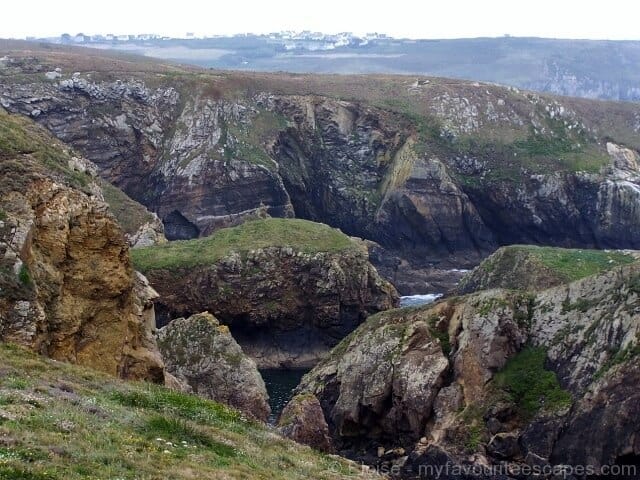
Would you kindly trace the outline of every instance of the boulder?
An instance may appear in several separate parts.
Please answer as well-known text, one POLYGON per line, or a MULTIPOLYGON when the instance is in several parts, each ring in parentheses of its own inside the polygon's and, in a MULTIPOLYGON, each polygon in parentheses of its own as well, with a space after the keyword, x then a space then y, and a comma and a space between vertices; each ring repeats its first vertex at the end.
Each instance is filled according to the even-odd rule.
POLYGON ((306 394, 294 396, 282 412, 278 420, 278 427, 283 435, 299 443, 311 446, 313 448, 325 452, 332 452, 333 448, 329 434, 329 430, 322 409, 318 400, 315 396, 306 394))
POLYGON ((216 318, 207 312, 174 320, 157 332, 157 341, 168 372, 179 380, 187 384, 195 394, 229 405, 252 417, 264 421, 268 418, 270 411, 265 385, 254 361, 247 357, 231 335, 227 327, 220 324, 216 318))

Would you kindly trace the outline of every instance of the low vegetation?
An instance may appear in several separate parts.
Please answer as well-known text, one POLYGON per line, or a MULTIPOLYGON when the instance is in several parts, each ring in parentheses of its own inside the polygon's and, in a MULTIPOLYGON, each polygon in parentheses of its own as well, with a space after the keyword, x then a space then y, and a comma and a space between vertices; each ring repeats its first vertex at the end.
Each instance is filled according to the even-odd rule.
POLYGON ((220 230, 208 237, 197 239, 171 242, 167 244, 131 250, 135 268, 143 272, 160 269, 170 270, 211 264, 234 252, 244 254, 252 250, 270 247, 290 247, 303 253, 336 252, 358 247, 356 242, 339 230, 326 225, 298 219, 284 219, 271 218, 246 222, 239 226, 220 230))
POLYGON ((494 376, 494 383, 497 388, 505 392, 516 405, 524 416, 529 417, 541 410, 554 411, 565 408, 571 404, 572 398, 568 392, 562 389, 554 372, 545 369, 546 352, 544 348, 534 347, 527 347, 507 362, 506 366, 494 376))
POLYGON ((622 251, 593 250, 589 249, 568 249, 553 247, 523 246, 515 246, 510 248, 522 250, 538 259, 542 264, 565 277, 567 281, 574 281, 589 276, 594 275, 621 265, 629 264, 638 260, 635 257, 622 251))
POLYGON ((362 478, 358 468, 344 460, 324 455, 279 437, 265 426, 245 419, 236 411, 204 399, 171 391, 163 387, 140 383, 125 383, 86 369, 44 359, 15 346, 0 343, 0 479, 48 480, 117 479, 314 479, 362 478))
POLYGON ((106 181, 99 181, 102 190, 105 202, 109 205, 110 210, 123 230, 127 233, 132 234, 136 233, 142 225, 153 220, 153 215, 143 206, 129 197, 119 189, 106 181))

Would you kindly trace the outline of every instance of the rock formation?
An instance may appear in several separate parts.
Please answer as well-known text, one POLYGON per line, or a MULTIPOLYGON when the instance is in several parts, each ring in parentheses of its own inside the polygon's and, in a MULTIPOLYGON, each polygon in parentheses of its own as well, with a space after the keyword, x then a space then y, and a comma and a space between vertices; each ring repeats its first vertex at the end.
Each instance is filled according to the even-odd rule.
POLYGON ((228 328, 220 324, 214 316, 206 312, 174 320, 157 332, 158 344, 168 372, 191 387, 194 393, 231 406, 254 418, 265 421, 270 413, 266 388, 253 360, 247 357, 231 335, 228 328))
POLYGON ((255 359, 261 368, 312 366, 369 315, 396 306, 399 299, 394 288, 380 277, 368 260, 366 245, 326 226, 300 220, 267 219, 247 223, 239 227, 222 230, 208 238, 133 251, 136 266, 143 271, 160 294, 155 307, 163 319, 189 315, 198 310, 209 310, 230 328, 234 336, 249 356, 255 359))
MULTIPOLYGON (((509 466, 505 474, 523 466, 588 465, 596 470, 608 465, 637 464, 640 454, 637 442, 638 424, 630 419, 638 413, 638 395, 633 386, 638 375, 640 318, 638 313, 640 265, 636 262, 537 292, 490 290, 444 300, 426 308, 393 310, 374 315, 348 337, 304 379, 297 391, 302 395, 314 395, 320 402, 335 446, 341 452, 387 468, 395 465, 403 478, 432 478, 425 473, 427 465, 509 466)), ((464 478, 486 478, 481 475, 464 478)))
POLYGON ((330 453, 333 449, 330 438, 328 426, 326 422, 320 405, 316 397, 312 395, 298 395, 293 397, 282 412, 278 420, 278 426, 283 435, 299 443, 308 445, 317 450, 330 453))
POLYGON ((163 364, 152 336, 154 324, 153 300, 157 295, 148 285, 142 276, 136 276, 129 259, 129 248, 122 231, 108 210, 108 206, 100 200, 100 189, 87 174, 69 168, 69 158, 64 148, 26 120, 0 112, 2 131, 0 196, 1 200, 0 241, 1 280, 0 315, 0 339, 20 344, 53 358, 85 365, 123 377, 162 382, 164 373, 163 364))

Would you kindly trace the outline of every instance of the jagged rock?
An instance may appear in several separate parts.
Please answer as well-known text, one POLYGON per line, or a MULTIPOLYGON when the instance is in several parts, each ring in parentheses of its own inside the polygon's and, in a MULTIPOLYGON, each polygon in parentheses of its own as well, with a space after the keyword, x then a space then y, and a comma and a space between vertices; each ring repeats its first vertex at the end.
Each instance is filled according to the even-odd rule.
MULTIPOLYGON (((403 466, 403 478, 432 478, 419 474, 420 466, 449 464, 458 468, 502 465, 507 478, 522 465, 588 465, 598 468, 604 465, 638 464, 638 423, 633 421, 639 402, 633 386, 638 383, 638 335, 640 320, 638 315, 640 264, 635 261, 562 285, 539 291, 519 292, 494 289, 440 301, 427 307, 389 311, 370 318, 303 379, 297 393, 313 393, 319 400, 336 449, 367 461, 377 457, 371 440, 379 438, 414 449, 403 466), (536 390, 536 379, 549 374, 543 370, 534 371, 531 358, 517 367, 529 372, 520 387, 504 387, 502 374, 528 343, 542 349, 544 364, 535 368, 549 368, 564 389, 547 385, 543 391, 536 390), (403 363, 397 359, 414 354, 424 359, 409 378, 416 388, 410 401, 398 402, 396 391, 403 363), (441 367, 442 376, 434 375, 437 362, 411 332, 426 328, 430 340, 451 350, 441 367), (537 410, 529 411, 512 396, 511 389, 528 387, 537 392, 537 410), (423 392, 418 415, 413 424, 392 416, 396 405, 409 416, 420 397, 416 392, 423 392), (408 436, 406 426, 413 425, 408 436)), ((460 474, 449 478, 495 478, 460 474)))
POLYGON ((326 422, 318 399, 312 395, 295 395, 282 412, 278 420, 278 426, 283 435, 299 443, 308 445, 315 449, 326 452, 332 452, 333 448, 330 439, 328 426, 326 422))
POLYGON ((185 382, 192 388, 194 393, 234 407, 255 418, 266 421, 270 411, 265 384, 257 369, 254 361, 247 357, 231 335, 228 328, 220 324, 214 316, 206 312, 174 320, 157 332, 157 341, 168 371, 179 380, 185 382))
POLYGON ((573 465, 590 465, 597 468, 607 465, 638 465, 640 458, 640 426, 637 421, 640 407, 640 393, 638 386, 640 379, 640 358, 637 353, 638 344, 635 344, 636 354, 630 354, 623 362, 595 382, 571 412, 554 446, 550 458, 553 463, 561 462, 573 465))
POLYGON ((128 241, 132 248, 136 248, 162 244, 167 242, 164 232, 164 226, 157 215, 153 214, 153 219, 151 222, 147 222, 140 226, 138 230, 132 235, 128 235, 128 241))
POLYGON ((0 260, 3 265, 0 304, 0 339, 20 344, 53 358, 89 366, 121 377, 163 382, 164 368, 152 335, 153 321, 153 297, 141 277, 136 277, 129 258, 129 250, 122 231, 108 211, 107 205, 76 187, 70 186, 76 177, 61 175, 67 165, 68 157, 57 144, 36 128, 0 112, 0 120, 11 138, 17 132, 29 141, 30 156, 15 150, 10 154, 1 156, 0 167, 3 171, 0 183, 4 227, 0 233, 0 260), (45 148, 50 152, 49 163, 39 163, 38 152, 45 148))
POLYGON ((192 387, 185 381, 179 379, 170 373, 165 371, 165 386, 173 390, 184 393, 193 393, 192 387))
POLYGON ((401 313, 394 311, 371 317, 337 347, 329 358, 323 361, 308 375, 304 377, 297 391, 313 394, 319 399, 334 438, 366 436, 370 438, 381 437, 395 437, 403 441, 416 440, 422 436, 425 422, 430 415, 432 405, 449 366, 442 350, 441 344, 430 332, 428 324, 410 315, 406 317, 401 313))
POLYGON ((513 459, 521 454, 518 439, 518 434, 509 432, 510 433, 497 433, 492 437, 487 446, 487 451, 489 455, 499 459, 513 459))

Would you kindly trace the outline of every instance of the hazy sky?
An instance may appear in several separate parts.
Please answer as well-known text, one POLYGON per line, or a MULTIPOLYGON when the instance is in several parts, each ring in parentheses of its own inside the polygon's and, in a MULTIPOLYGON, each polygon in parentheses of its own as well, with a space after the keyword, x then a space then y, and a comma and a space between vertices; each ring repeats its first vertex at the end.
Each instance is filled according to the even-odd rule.
POLYGON ((312 30, 330 33, 345 31, 360 33, 377 31, 399 37, 422 38, 444 38, 511 35, 565 38, 624 39, 640 39, 638 24, 640 4, 637 0, 439 0, 435 1, 421 0, 314 0, 173 0, 109 0, 100 2, 88 0, 9 0, 1 5, 0 37, 51 36, 66 33, 104 34, 151 33, 180 36, 188 32, 199 34, 264 33, 283 30, 312 30))

